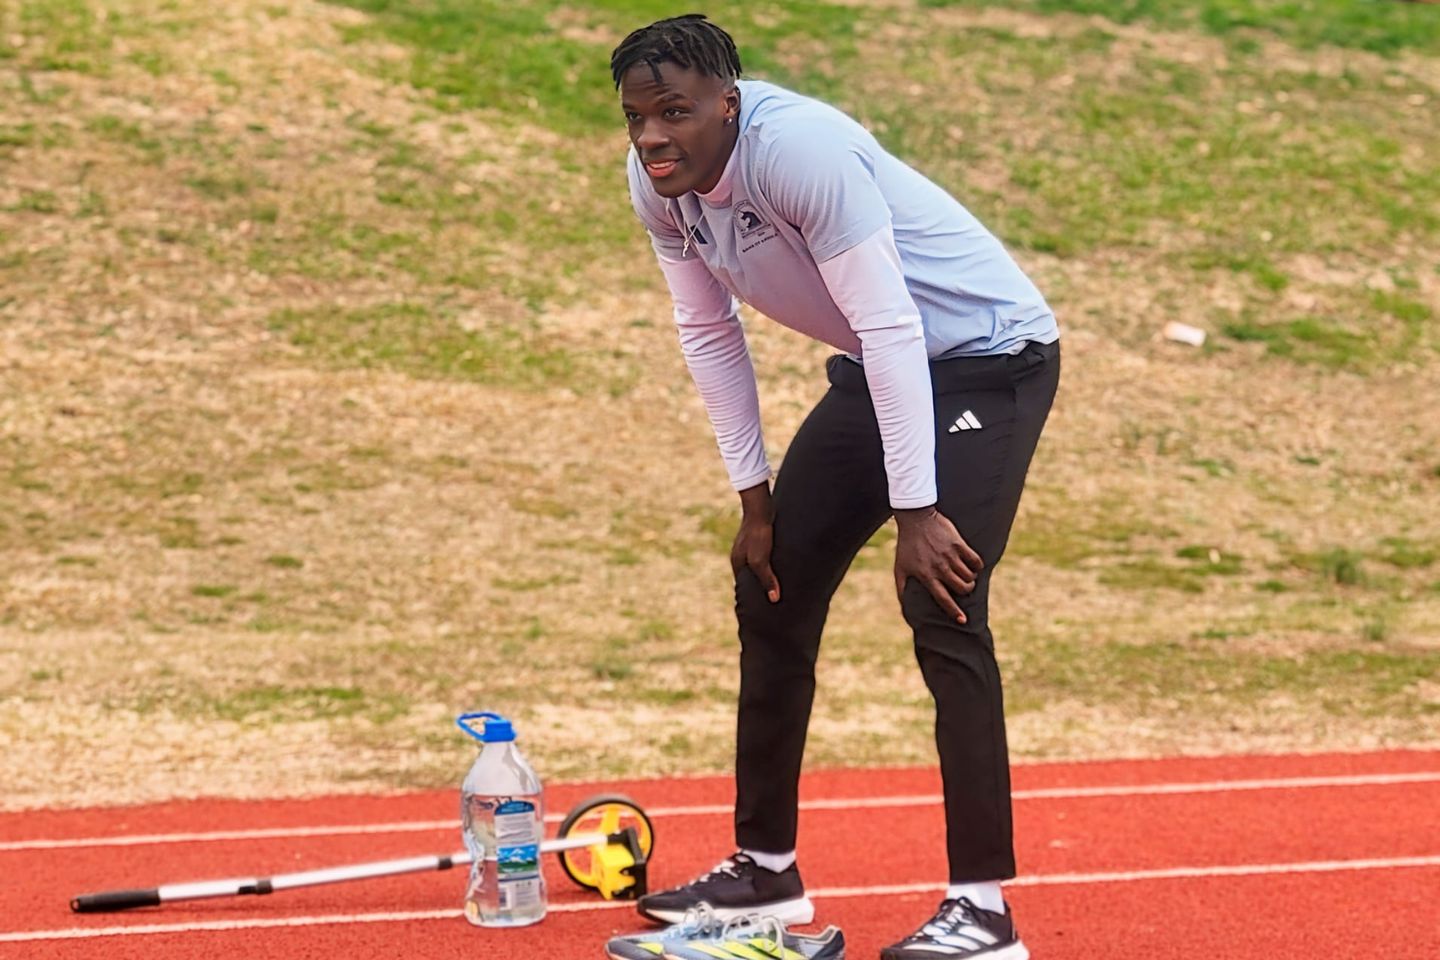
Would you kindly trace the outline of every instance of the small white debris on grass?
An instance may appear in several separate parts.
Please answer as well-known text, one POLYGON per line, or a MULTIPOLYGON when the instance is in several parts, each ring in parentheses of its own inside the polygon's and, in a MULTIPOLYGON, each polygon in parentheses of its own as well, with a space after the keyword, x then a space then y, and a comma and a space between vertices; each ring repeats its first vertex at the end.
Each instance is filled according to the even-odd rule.
POLYGON ((1166 324, 1162 331, 1162 335, 1165 339, 1198 347, 1204 344, 1206 337, 1206 332, 1202 329, 1177 321, 1171 321, 1166 324))

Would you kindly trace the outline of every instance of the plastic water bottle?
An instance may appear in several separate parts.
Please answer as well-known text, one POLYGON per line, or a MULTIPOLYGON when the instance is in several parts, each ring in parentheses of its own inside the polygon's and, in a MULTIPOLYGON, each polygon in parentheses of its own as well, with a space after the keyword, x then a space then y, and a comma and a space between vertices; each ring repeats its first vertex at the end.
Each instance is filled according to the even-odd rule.
POLYGON ((546 887, 540 860, 540 845, 543 838, 543 811, 540 781, 515 744, 515 734, 510 721, 494 713, 464 713, 456 723, 483 746, 462 784, 462 837, 473 858, 465 895, 464 914, 471 924, 490 927, 527 925, 540 921, 546 913, 546 887), (468 724, 473 720, 483 720, 479 733, 468 724))

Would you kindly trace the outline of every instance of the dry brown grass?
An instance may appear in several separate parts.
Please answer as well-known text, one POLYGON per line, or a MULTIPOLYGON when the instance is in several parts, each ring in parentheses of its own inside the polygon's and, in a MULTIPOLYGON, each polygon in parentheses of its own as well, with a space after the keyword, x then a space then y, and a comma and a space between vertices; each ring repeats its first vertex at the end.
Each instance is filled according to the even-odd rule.
MULTIPOLYGON (((493 202, 554 174, 555 135, 472 112, 437 114, 418 91, 379 79, 371 67, 403 56, 380 44, 341 46, 337 31, 360 15, 321 4, 111 2, 111 15, 178 26, 126 38, 108 74, 26 72, 0 61, 0 124, 45 133, 0 162, 0 616, 0 761, 5 807, 125 802, 194 794, 269 795, 451 783, 469 753, 448 718, 479 705, 510 710, 549 777, 725 769, 730 754, 735 652, 722 533, 733 502, 667 325, 668 304, 647 263, 605 262, 558 282, 549 306, 532 315, 510 281, 554 269, 553 251, 521 249, 453 222, 428 233, 426 214, 375 199, 395 140, 414 146, 434 183, 493 202), (463 329, 532 328, 533 342, 584 359, 573 388, 426 376, 324 363, 270 326, 278 311, 348 310, 402 302, 444 302, 463 329), (307 224, 320 217, 423 234, 429 258, 487 269, 496 281, 447 284, 337 249, 308 249, 325 267, 307 272, 254 255, 300 244, 307 224), (358 123, 383 123, 399 133, 367 147, 358 123), (158 76, 123 58, 128 49, 162 56, 158 76), (224 196, 229 177, 264 186, 224 196), (147 139, 164 143, 154 163, 143 159, 147 139)), ((1209 306, 1244 295, 1228 274, 1207 290, 1123 251, 1022 259, 1064 310, 1066 374, 1005 573, 996 583, 997 633, 1012 676, 1045 678, 1048 651, 1190 642, 1217 628, 1234 654, 1297 659, 1317 650, 1435 650, 1440 629, 1436 568, 1383 566, 1383 538, 1440 545, 1440 424, 1434 359, 1355 374, 1271 361, 1244 347, 1204 354, 1156 339, 1162 318, 1209 324, 1209 306), (1210 543, 1244 558, 1244 576, 1205 578, 1201 593, 1105 580, 1138 558, 1173 567, 1176 548, 1210 543), (1338 586, 1296 566, 1296 556, 1356 549, 1379 584, 1338 586), (1254 589, 1269 577, 1293 587, 1280 595, 1254 589)), ((1344 747, 1440 741, 1434 676, 1415 681, 1396 715, 1335 707, 1283 683, 1271 693, 1197 700, 1158 687, 1144 716, 1093 687, 1016 689, 1012 744, 1018 758, 1344 747)), ((836 598, 811 740, 812 762, 927 762, 929 719, 881 550, 836 598)), ((754 317, 752 339, 775 459, 822 388, 822 349, 754 317)), ((1384 271, 1362 256, 1296 260, 1290 296, 1319 298, 1384 271)), ((1124 29, 1128 40, 1182 60, 1211 42, 1124 29)), ((989 13, 985 22, 1021 32, 1069 29, 1068 22, 989 13)), ((1440 312, 1437 276, 1422 275, 1417 296, 1440 312)), ((617 150, 603 139, 572 147, 593 159, 617 150)))

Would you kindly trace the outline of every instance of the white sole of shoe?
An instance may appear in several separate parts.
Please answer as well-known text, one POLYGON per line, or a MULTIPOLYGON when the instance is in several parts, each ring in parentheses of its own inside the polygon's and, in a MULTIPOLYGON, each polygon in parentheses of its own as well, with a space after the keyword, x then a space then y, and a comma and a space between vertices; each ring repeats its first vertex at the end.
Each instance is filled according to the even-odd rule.
MULTIPOLYGON (((976 960, 1029 960, 1030 954, 1023 941, 1018 940, 1001 948, 977 953, 964 953, 963 957, 972 957, 976 960)), ((925 949, 920 947, 913 956, 931 958, 939 958, 949 956, 959 957, 963 955, 958 952, 951 954, 943 952, 941 948, 925 949)), ((883 956, 905 956, 905 952, 897 952, 893 953, 887 948, 883 956)))
MULTIPOLYGON (((813 921, 815 913, 813 902, 806 896, 791 900, 779 901, 761 906, 747 907, 714 907, 714 913, 722 922, 756 914, 775 918, 788 925, 806 925, 813 921)), ((684 911, 668 910, 652 910, 643 912, 646 917, 669 924, 681 922, 684 917, 684 911)), ((1016 960, 1026 960, 1018 955, 1016 960)))

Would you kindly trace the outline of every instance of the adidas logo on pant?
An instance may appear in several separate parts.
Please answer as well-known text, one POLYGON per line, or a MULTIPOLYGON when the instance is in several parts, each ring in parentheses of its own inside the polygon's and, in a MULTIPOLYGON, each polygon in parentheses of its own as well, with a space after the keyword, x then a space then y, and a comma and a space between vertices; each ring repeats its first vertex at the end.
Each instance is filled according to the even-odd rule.
POLYGON ((983 427, 972 411, 966 410, 950 427, 948 432, 953 433, 969 430, 978 430, 983 427))

